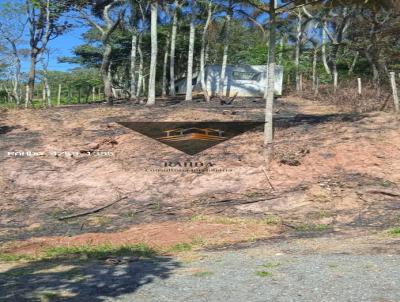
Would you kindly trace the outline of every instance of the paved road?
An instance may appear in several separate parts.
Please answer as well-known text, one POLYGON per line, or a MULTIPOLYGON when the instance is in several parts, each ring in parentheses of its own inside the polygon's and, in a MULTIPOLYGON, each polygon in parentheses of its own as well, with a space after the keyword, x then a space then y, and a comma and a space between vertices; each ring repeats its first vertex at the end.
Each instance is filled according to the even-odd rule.
POLYGON ((294 301, 372 301, 377 302, 400 301, 400 254, 378 254, 374 255, 338 253, 313 253, 300 249, 290 249, 290 244, 285 243, 285 249, 280 242, 278 249, 275 244, 271 244, 238 250, 212 252, 192 253, 178 259, 166 257, 149 260, 137 260, 129 261, 123 258, 120 263, 105 264, 105 262, 72 262, 63 263, 43 262, 15 267, 1 267, 0 278, 0 301, 9 301, 135 301, 145 302, 194 301, 237 302, 294 301))

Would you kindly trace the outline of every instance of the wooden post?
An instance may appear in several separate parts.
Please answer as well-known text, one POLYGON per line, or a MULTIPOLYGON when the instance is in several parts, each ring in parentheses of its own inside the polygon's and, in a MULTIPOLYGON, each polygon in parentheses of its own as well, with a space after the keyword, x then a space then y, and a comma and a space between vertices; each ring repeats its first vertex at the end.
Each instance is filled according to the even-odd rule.
POLYGON ((61 95, 62 85, 60 84, 59 83, 58 92, 57 105, 60 106, 61 102, 61 95))
POLYGON ((400 109, 399 98, 397 87, 396 85, 395 72, 390 72, 391 86, 392 86, 393 94, 395 109, 396 112, 399 112, 400 109))
POLYGON ((357 79, 358 85, 358 95, 362 95, 362 79, 360 78, 357 79))
POLYGON ((26 85, 26 89, 25 104, 25 108, 28 108, 29 98, 29 91, 30 93, 29 89, 29 85, 26 85))

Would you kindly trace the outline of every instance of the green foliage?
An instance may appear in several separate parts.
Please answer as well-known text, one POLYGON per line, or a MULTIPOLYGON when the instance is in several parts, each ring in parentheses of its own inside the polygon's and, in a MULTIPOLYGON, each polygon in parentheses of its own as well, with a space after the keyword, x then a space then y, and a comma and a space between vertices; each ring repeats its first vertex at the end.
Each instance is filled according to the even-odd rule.
POLYGON ((256 274, 257 276, 262 277, 270 277, 274 274, 272 272, 266 271, 257 271, 256 274))
POLYGON ((171 252, 179 252, 190 251, 192 248, 191 244, 187 243, 180 243, 175 245, 168 250, 171 252))
POLYGON ((390 235, 395 236, 400 236, 400 227, 395 227, 390 229, 389 228, 388 232, 390 235))

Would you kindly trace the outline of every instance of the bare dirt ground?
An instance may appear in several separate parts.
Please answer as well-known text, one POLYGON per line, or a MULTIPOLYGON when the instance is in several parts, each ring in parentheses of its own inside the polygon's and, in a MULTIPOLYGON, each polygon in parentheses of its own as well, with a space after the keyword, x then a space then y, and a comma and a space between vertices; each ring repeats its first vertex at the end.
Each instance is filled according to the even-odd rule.
POLYGON ((63 245, 143 243, 159 247, 166 247, 185 242, 200 242, 205 246, 215 247, 256 241, 278 236, 319 236, 329 234, 367 234, 379 232, 400 225, 399 185, 400 173, 400 118, 390 113, 377 112, 360 114, 339 111, 334 107, 294 97, 287 97, 277 101, 274 155, 272 162, 266 160, 261 128, 248 132, 193 156, 186 155, 176 150, 121 126, 117 122, 144 121, 263 120, 263 102, 257 99, 239 100, 231 107, 218 104, 161 102, 154 108, 122 103, 111 108, 101 105, 87 105, 40 110, 4 111, 0 113, 0 184, 1 192, 0 217, 2 252, 37 253, 48 247, 63 245), (171 162, 212 162, 221 172, 188 173, 181 170, 170 172, 154 171, 171 162), (100 207, 123 197, 127 198, 97 213, 73 219, 59 220, 60 217, 100 207), (30 156, 14 156, 8 152, 37 152, 30 156), (96 152, 113 152, 109 154, 86 155, 87 151, 96 152))

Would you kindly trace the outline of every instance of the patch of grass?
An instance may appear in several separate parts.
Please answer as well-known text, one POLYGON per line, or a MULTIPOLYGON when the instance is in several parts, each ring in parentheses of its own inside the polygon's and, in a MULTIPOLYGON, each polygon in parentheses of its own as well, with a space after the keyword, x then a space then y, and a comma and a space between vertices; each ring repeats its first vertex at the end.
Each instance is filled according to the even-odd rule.
POLYGON ((267 215, 263 220, 263 222, 269 225, 273 225, 280 224, 282 220, 280 216, 276 215, 267 215))
POLYGON ((0 261, 5 262, 9 262, 25 260, 30 261, 28 260, 32 260, 35 258, 25 255, 18 255, 3 253, 1 254, 0 255, 0 261))
POLYGON ((338 264, 334 263, 330 263, 327 265, 331 268, 335 268, 338 267, 338 264))
POLYGON ((204 240, 201 236, 197 236, 191 241, 191 245, 194 246, 202 246, 206 244, 204 240))
POLYGON ((270 268, 269 269, 278 267, 282 264, 278 262, 268 262, 262 265, 262 266, 266 268, 270 268))
POLYGON ((199 277, 205 277, 209 276, 214 275, 214 273, 210 271, 199 271, 201 272, 196 272, 192 274, 192 276, 199 277))
POLYGON ((330 197, 324 194, 313 194, 313 197, 314 201, 321 203, 327 203, 332 201, 330 197))
POLYGON ((15 208, 9 211, 13 214, 18 214, 23 212, 25 210, 21 208, 15 208))
POLYGON ((400 227, 395 227, 393 228, 392 228, 388 230, 388 234, 392 236, 400 236, 400 227))
POLYGON ((198 221, 211 223, 222 224, 232 225, 233 224, 238 224, 244 221, 242 220, 244 219, 237 218, 233 218, 225 216, 210 216, 200 215, 196 215, 189 219, 193 222, 198 222, 198 221))
POLYGON ((39 298, 41 302, 48 302, 53 301, 61 296, 56 292, 45 291, 47 292, 42 292, 38 294, 38 298, 39 298))
POLYGON ((180 243, 171 247, 168 251, 171 252, 183 252, 192 250, 192 245, 188 243, 180 243))
POLYGON ((335 215, 332 212, 324 210, 320 210, 322 211, 313 212, 308 215, 311 219, 316 219, 329 218, 335 215))
POLYGON ((94 216, 88 219, 89 223, 89 225, 98 226, 104 226, 110 224, 111 220, 109 217, 99 216, 94 216))
POLYGON ((295 229, 298 231, 307 232, 319 232, 326 231, 329 227, 329 225, 327 224, 304 224, 306 225, 301 225, 296 227, 295 229))
POLYGON ((269 277, 273 275, 272 272, 266 271, 257 271, 256 274, 257 276, 262 277, 269 277))
POLYGON ((49 259, 67 258, 82 257, 86 257, 89 259, 104 259, 113 256, 130 256, 149 257, 147 258, 153 257, 157 254, 155 250, 144 244, 134 244, 130 245, 126 245, 115 247, 109 245, 87 246, 61 247, 55 247, 44 250, 44 258, 49 259))
POLYGON ((218 216, 196 215, 189 220, 195 222, 203 222, 220 224, 229 225, 252 224, 263 224, 272 225, 281 223, 281 217, 276 215, 269 215, 261 219, 258 219, 246 217, 236 217, 218 216))
POLYGON ((137 215, 137 213, 133 211, 130 211, 126 213, 126 216, 130 218, 135 218, 137 215))
POLYGON ((388 187, 390 187, 394 185, 395 184, 391 182, 391 181, 383 179, 380 180, 380 185, 387 188, 388 187))
POLYGON ((263 194, 259 192, 248 192, 244 194, 246 195, 245 196, 250 198, 259 197, 257 196, 262 196, 263 194))

